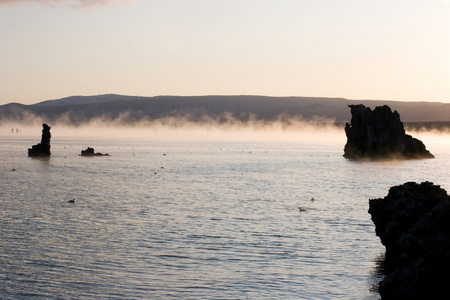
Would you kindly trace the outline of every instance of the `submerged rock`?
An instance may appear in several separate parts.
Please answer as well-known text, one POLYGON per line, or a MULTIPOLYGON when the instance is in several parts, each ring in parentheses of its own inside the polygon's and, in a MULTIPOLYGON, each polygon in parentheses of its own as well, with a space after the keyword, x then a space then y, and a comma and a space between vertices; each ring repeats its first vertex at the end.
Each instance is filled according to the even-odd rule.
POLYGON ((376 227, 376 234, 386 248, 384 267, 386 277, 380 282, 379 291, 382 299, 439 299, 448 298, 448 290, 447 286, 450 279, 449 269, 450 265, 450 198, 445 190, 429 182, 425 182, 418 184, 414 182, 409 182, 399 186, 392 187, 385 198, 369 200, 369 212, 376 227))
POLYGON ((373 111, 361 104, 359 105, 349 105, 352 115, 351 124, 346 124, 345 131, 347 138, 347 142, 344 148, 344 157, 354 159, 407 159, 434 158, 434 156, 429 152, 421 141, 406 134, 403 124, 397 111, 392 112, 389 106, 385 105, 376 107, 373 111))
POLYGON ((109 154, 95 153, 94 148, 92 148, 88 147, 86 150, 82 150, 81 152, 81 156, 109 156, 109 154))
POLYGON ((42 124, 43 127, 41 141, 39 144, 35 145, 28 149, 28 156, 31 157, 48 157, 51 155, 50 148, 50 137, 51 139, 50 129, 51 127, 44 123, 45 124, 42 124))

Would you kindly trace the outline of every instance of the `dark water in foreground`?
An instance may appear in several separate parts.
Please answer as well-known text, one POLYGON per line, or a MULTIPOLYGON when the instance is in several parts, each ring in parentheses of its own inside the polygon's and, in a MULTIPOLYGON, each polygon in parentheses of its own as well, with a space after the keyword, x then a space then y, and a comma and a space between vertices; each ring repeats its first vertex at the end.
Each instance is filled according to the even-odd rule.
POLYGON ((5 136, 1 140, 0 197, 0 299, 9 299, 267 299, 378 299, 374 287, 379 280, 375 262, 385 250, 374 233, 374 227, 367 212, 369 198, 385 197, 390 186, 410 181, 432 181, 450 191, 450 182, 446 173, 449 168, 450 156, 438 139, 428 146, 437 159, 389 163, 361 163, 345 160, 342 156, 342 145, 334 143, 270 142, 225 142, 134 140, 53 140, 51 159, 34 159, 26 157, 26 149, 37 140, 5 136), (92 145, 97 151, 111 153, 109 157, 79 157, 78 152, 92 145), (76 197, 74 204, 67 201, 76 197))

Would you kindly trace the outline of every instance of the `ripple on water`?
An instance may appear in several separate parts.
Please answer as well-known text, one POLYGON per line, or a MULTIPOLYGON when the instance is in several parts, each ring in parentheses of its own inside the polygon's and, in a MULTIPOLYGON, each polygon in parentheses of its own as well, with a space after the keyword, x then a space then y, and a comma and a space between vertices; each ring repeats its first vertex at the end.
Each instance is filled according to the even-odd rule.
POLYGON ((319 146, 297 143, 280 144, 256 142, 241 145, 221 143, 127 141, 127 147, 119 141, 100 140, 95 143, 113 156, 88 158, 58 152, 66 146, 64 140, 55 143, 52 157, 47 162, 23 157, 18 150, 28 146, 27 141, 9 140, 10 147, 0 146, 5 165, 0 173, 2 188, 0 192, 0 299, 75 299, 206 298, 265 299, 332 298, 376 299, 377 258, 383 251, 368 213, 368 199, 385 196, 390 186, 408 181, 435 181, 445 187, 449 160, 445 153, 436 153, 441 161, 433 160, 386 164, 360 164, 342 159, 342 146, 327 145, 326 155, 317 155, 319 146), (221 149, 250 149, 246 151, 225 151, 221 149), (67 203, 71 198, 76 198, 75 203, 67 203))

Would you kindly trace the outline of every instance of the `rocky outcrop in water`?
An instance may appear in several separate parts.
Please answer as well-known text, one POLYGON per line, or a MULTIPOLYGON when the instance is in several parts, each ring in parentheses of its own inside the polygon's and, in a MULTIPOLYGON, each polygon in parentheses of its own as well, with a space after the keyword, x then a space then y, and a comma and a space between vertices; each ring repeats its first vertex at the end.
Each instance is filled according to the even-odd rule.
POLYGON ((28 156, 31 157, 50 157, 51 154, 50 149, 50 137, 51 139, 50 128, 52 128, 45 123, 41 125, 43 126, 41 142, 39 144, 35 145, 28 149, 28 156))
POLYGON ((416 139, 409 135, 405 134, 405 130, 403 124, 397 111, 392 112, 389 106, 385 105, 376 107, 373 111, 361 104, 357 105, 348 105, 351 109, 351 124, 346 124, 345 131, 347 138, 347 142, 344 148, 344 157, 352 159, 409 159, 430 158, 434 157, 420 140, 416 139))
POLYGON ((109 154, 95 153, 94 148, 89 147, 85 150, 82 150, 81 152, 81 156, 109 156, 109 154))
POLYGON ((450 276, 450 198, 445 190, 429 182, 419 183, 409 182, 399 186, 392 187, 385 198, 369 200, 369 212, 376 227, 376 235, 380 237, 382 243, 386 248, 386 252, 384 265, 386 276, 380 283, 379 290, 382 299, 448 299, 448 284, 450 276))

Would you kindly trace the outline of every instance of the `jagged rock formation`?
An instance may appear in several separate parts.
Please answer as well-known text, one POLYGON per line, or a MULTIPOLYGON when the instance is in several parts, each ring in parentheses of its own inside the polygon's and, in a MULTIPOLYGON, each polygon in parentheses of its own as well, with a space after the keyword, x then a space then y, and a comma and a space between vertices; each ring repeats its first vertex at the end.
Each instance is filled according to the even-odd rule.
POLYGON ((361 104, 359 105, 350 105, 352 117, 351 124, 346 124, 345 131, 347 138, 347 142, 344 148, 344 157, 354 159, 409 159, 430 158, 434 157, 420 140, 416 139, 409 135, 405 134, 405 130, 403 124, 397 111, 392 112, 389 106, 385 105, 376 107, 373 111, 361 104))
POLYGON ((81 156, 109 156, 109 154, 95 153, 94 148, 92 148, 88 147, 86 150, 82 150, 81 152, 81 156))
POLYGON ((376 227, 375 232, 380 238, 382 243, 386 248, 386 253, 384 265, 387 274, 380 284, 379 291, 382 299, 441 299, 448 298, 448 283, 450 279, 450 198, 445 190, 430 182, 425 182, 418 184, 411 181, 400 186, 391 187, 386 198, 374 199, 369 201, 369 212, 376 227))
POLYGON ((41 125, 43 126, 41 142, 39 144, 35 145, 28 149, 28 156, 31 157, 50 157, 51 154, 50 149, 50 137, 51 139, 50 128, 52 128, 45 123, 41 125))

